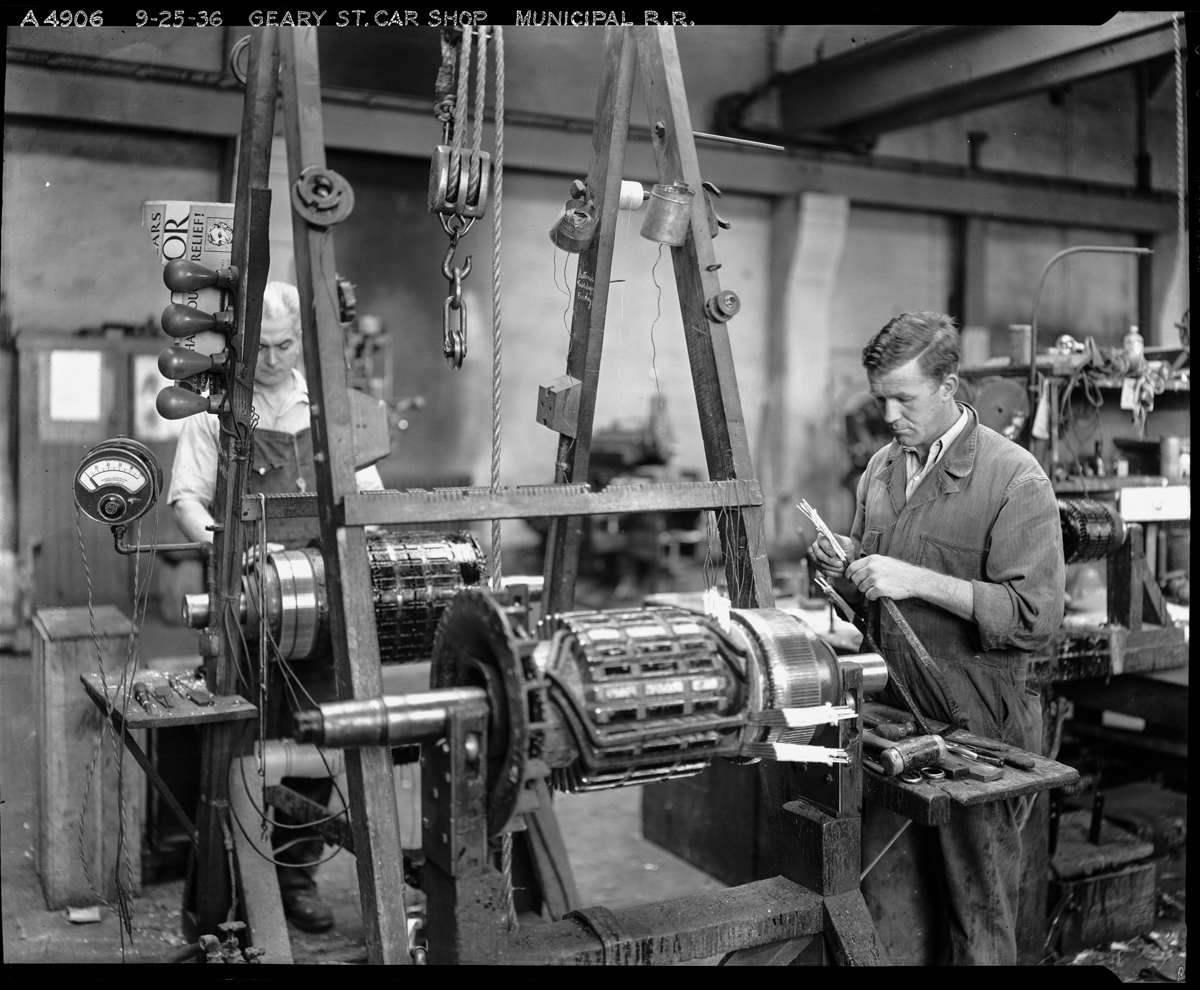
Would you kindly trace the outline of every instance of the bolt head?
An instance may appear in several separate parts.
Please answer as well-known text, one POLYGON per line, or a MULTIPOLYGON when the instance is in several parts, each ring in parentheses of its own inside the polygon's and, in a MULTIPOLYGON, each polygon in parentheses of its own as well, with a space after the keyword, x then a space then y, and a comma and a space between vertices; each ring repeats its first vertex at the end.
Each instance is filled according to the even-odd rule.
POLYGON ((464 742, 464 753, 468 762, 473 764, 479 761, 481 749, 479 735, 472 733, 467 736, 464 742))

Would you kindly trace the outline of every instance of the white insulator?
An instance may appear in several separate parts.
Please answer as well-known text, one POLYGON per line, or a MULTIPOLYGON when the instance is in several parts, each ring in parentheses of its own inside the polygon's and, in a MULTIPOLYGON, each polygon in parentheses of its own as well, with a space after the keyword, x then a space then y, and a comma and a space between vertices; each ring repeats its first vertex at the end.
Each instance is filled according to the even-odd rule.
POLYGON ((646 198, 644 188, 639 182, 622 180, 618 206, 620 210, 639 210, 646 198))
MULTIPOLYGON (((266 755, 264 770, 267 786, 279 785, 284 777, 318 778, 341 775, 344 771, 344 751, 340 749, 325 748, 310 744, 297 743, 290 740, 274 740, 266 742, 266 755)), ((256 757, 258 754, 258 745, 256 744, 256 757)))

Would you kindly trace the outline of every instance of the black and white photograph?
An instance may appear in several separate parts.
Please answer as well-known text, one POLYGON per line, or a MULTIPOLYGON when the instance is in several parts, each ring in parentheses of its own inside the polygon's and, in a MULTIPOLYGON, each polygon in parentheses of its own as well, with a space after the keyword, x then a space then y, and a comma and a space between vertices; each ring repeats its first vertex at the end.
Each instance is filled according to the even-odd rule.
POLYGON ((883 10, 844 13, 864 23, 725 24, 735 10, 68 9, 7 6, 0 267, 0 943, 5 964, 836 966, 1058 968, 1059 978, 1184 983, 1190 614, 1190 275, 1196 266, 1190 142, 1186 11, 1045 11, 1040 24, 881 24, 883 10))

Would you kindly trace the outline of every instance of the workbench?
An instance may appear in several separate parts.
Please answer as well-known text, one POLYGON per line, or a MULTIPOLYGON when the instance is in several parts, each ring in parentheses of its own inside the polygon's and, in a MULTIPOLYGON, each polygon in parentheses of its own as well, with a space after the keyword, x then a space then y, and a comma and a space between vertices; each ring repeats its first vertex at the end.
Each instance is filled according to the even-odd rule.
MULTIPOLYGON (((1071 786, 1079 781, 1079 772, 1073 768, 1044 757, 1021 751, 1034 762, 1034 769, 1028 771, 1005 765, 999 779, 988 781, 964 779, 927 780, 911 784, 864 767, 863 778, 864 799, 880 805, 921 825, 934 826, 949 823, 955 806, 966 807, 1027 796, 1044 790, 1071 786)), ((875 702, 868 702, 864 706, 863 719, 899 723, 908 722, 912 717, 901 710, 875 702)), ((953 740, 967 746, 988 744, 995 745, 994 741, 960 730, 952 734, 953 740)), ((930 728, 937 733, 947 729, 946 724, 927 719, 930 728)))

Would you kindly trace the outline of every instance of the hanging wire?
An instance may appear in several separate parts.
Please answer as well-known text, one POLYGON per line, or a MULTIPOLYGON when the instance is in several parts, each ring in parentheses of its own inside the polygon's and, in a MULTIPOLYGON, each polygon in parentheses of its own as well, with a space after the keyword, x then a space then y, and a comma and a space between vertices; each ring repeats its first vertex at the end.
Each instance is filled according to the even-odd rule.
MULTIPOLYGON (((495 155, 494 178, 492 288, 493 332, 491 489, 494 495, 499 491, 501 450, 502 294, 501 290, 502 262, 502 209, 504 134, 504 95, 505 89, 503 35, 502 28, 498 26, 490 29, 495 49, 495 155)), ((496 519, 492 521, 492 567, 491 581, 493 590, 500 589, 502 577, 501 521, 496 519)), ((477 113, 482 120, 483 92, 486 44, 480 44, 480 80, 477 95, 477 113)))
MULTIPOLYGON (((89 622, 98 670, 106 699, 105 719, 88 767, 80 813, 78 840, 82 869, 90 890, 99 902, 118 915, 122 958, 124 963, 126 937, 132 945, 133 886, 132 863, 128 848, 128 806, 124 775, 125 763, 123 759, 128 728, 124 716, 119 736, 112 724, 112 717, 120 697, 122 716, 130 709, 138 659, 139 631, 146 613, 158 540, 158 511, 155 512, 150 565, 143 583, 140 577, 140 553, 134 555, 133 611, 124 667, 110 697, 94 615, 94 596, 90 567, 82 534, 81 511, 76 504, 76 530, 86 577, 89 622), (106 735, 110 740, 117 769, 118 828, 114 874, 117 903, 115 907, 97 890, 88 868, 83 839, 92 784, 106 735), (124 860, 126 878, 122 883, 121 868, 124 860)), ((135 533, 134 544, 141 546, 142 526, 139 520, 135 533)))
POLYGON ((656 348, 654 334, 655 327, 661 316, 662 285, 657 282, 656 271, 663 254, 663 244, 660 243, 656 260, 652 270, 652 280, 657 290, 657 308, 656 315, 650 327, 650 339, 652 350, 652 372, 659 401, 662 402, 662 393, 656 365, 656 348))
POLYGON ((1188 257, 1189 253, 1186 232, 1185 201, 1185 124, 1183 90, 1183 72, 1182 45, 1178 12, 1172 11, 1175 77, 1175 103, 1177 156, 1176 167, 1177 201, 1177 263, 1180 267, 1182 297, 1185 301, 1189 298, 1188 283, 1188 257))

